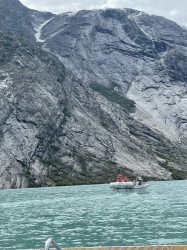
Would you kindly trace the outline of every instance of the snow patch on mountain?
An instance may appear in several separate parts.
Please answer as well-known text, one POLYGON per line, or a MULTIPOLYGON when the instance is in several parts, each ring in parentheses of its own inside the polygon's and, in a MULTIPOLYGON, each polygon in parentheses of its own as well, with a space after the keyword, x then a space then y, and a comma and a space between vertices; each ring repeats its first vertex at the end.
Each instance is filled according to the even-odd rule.
POLYGON ((35 33, 35 35, 36 41, 41 42, 45 42, 45 40, 41 39, 40 40, 42 28, 54 18, 55 17, 53 17, 49 19, 43 23, 38 26, 35 26, 36 35, 35 33))

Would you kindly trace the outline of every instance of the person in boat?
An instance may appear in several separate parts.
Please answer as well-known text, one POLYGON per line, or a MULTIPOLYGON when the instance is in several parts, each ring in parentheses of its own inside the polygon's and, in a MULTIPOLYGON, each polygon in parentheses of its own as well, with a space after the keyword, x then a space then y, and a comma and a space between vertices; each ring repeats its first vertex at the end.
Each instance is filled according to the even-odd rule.
POLYGON ((139 175, 137 178, 138 182, 138 185, 142 185, 143 180, 142 179, 139 175))
POLYGON ((117 179, 118 177, 117 182, 130 182, 131 180, 129 178, 125 177, 122 178, 122 174, 120 173, 121 174, 117 175, 117 179))
POLYGON ((137 177, 136 177, 134 182, 135 184, 136 185, 138 181, 137 177))
POLYGON ((122 173, 121 173, 117 175, 117 182, 121 182, 122 180, 122 173))
POLYGON ((132 180, 128 179, 130 178, 124 177, 122 181, 123 182, 130 182, 132 180))

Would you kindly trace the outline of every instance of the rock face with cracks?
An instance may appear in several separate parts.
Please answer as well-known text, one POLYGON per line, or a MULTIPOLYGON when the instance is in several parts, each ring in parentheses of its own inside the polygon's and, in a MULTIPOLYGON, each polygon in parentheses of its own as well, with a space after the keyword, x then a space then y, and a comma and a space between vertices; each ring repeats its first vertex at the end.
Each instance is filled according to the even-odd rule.
POLYGON ((129 9, 109 9, 105 10, 81 11, 73 15, 67 14, 59 15, 51 20, 42 30, 41 37, 44 39, 43 48, 58 56, 61 61, 86 85, 97 83, 109 87, 114 83, 116 84, 116 91, 124 96, 126 96, 136 102, 136 109, 134 117, 152 129, 161 132, 166 137, 174 141, 178 141, 186 144, 187 132, 186 107, 187 103, 186 88, 187 75, 186 71, 187 67, 187 31, 175 23, 162 17, 153 16, 137 11, 129 9))
MULTIPOLYGON (((23 21, 23 10, 33 15, 27 15, 29 26, 27 26, 28 36, 20 36, 23 22, 19 21, 19 27, 9 32, 1 19, 0 29, 4 32, 25 40, 25 42, 1 33, 0 38, 0 177, 0 188, 14 188, 110 182, 120 171, 129 176, 141 175, 152 178, 161 179, 175 179, 186 178, 186 101, 186 30, 174 23, 161 17, 151 16, 144 13, 128 9, 118 10, 81 11, 75 14, 68 13, 55 16, 49 13, 42 13, 29 10, 17 1, 13 12, 21 12, 20 17, 23 21)), ((1 0, 0 5, 0 11, 12 2, 8 0, 1 0)), ((11 24, 13 20, 5 18, 11 24)))
POLYGON ((54 14, 47 12, 40 12, 35 10, 31 10, 24 6, 19 1, 19 0, 0 0, 0 30, 3 32, 12 36, 18 37, 26 41, 31 42, 29 43, 35 42, 36 38, 36 35, 38 31, 38 27, 43 23, 55 16, 54 14))

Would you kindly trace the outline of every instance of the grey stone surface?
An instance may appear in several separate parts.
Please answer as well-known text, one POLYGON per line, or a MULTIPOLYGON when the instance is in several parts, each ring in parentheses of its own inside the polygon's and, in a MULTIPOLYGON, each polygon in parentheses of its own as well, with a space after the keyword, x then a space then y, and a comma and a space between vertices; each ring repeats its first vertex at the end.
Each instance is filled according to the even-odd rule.
MULTIPOLYGON (((27 41, 38 42, 46 52, 35 46, 0 33, 0 189, 92 183, 102 183, 111 181, 121 171, 129 176, 141 175, 152 178, 161 179, 181 178, 186 175, 186 70, 186 31, 173 22, 160 17, 152 16, 132 10, 81 11, 76 14, 64 14, 53 16, 32 11, 32 16, 27 16, 31 26, 27 26, 30 35, 23 38, 27 41)), ((0 12, 3 6, 12 2, 3 0, 0 4, 0 12)), ((18 1, 15 12, 21 11, 21 17, 24 17, 18 1)), ((19 30, 12 29, 13 35, 21 37, 19 30)), ((0 23, 0 29, 5 32, 3 24, 6 18, 0 23)))
POLYGON ((0 30, 3 32, 12 36, 18 37, 22 39, 31 43, 35 43, 35 35, 37 27, 39 26, 47 20, 55 16, 54 14, 47 12, 42 12, 34 10, 29 9, 21 4, 22 3, 17 0, 0 0, 0 30))
POLYGON ((148 14, 129 9, 110 9, 106 10, 80 11, 74 15, 70 14, 63 14, 56 17, 42 29, 41 36, 45 41, 43 47, 54 54, 86 85, 96 83, 107 86, 115 82, 119 86, 117 91, 135 101, 137 107, 134 117, 151 128, 162 133, 169 139, 182 142, 186 141, 187 135, 186 110, 187 98, 186 94, 187 68, 187 31, 175 23, 162 17, 148 15, 148 14))

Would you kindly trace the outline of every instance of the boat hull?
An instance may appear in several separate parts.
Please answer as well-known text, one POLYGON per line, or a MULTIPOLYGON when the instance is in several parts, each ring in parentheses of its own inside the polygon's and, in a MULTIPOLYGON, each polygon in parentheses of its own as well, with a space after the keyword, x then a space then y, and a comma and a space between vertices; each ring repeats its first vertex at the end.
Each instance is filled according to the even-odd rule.
POLYGON ((110 186, 111 188, 119 190, 120 189, 145 189, 148 185, 147 183, 143 183, 140 185, 137 184, 139 183, 135 184, 134 182, 113 182, 109 184, 111 185, 110 186))

